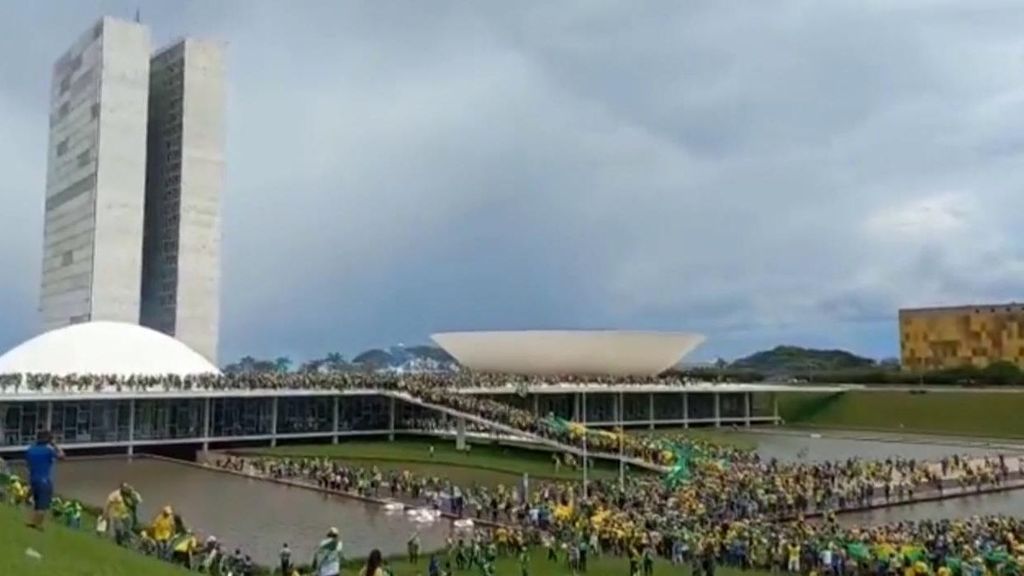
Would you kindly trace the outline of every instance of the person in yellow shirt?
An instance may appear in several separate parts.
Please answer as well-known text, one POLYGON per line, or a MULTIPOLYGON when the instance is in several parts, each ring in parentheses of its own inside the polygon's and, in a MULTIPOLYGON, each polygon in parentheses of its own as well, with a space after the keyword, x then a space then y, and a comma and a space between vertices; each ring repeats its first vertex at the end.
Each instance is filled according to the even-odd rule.
POLYGON ((174 530, 175 524, 174 520, 173 509, 169 506, 165 506, 152 522, 152 536, 157 545, 158 553, 162 558, 167 558, 170 552, 169 547, 169 543, 174 534, 174 530))
POLYGON ((198 543, 194 535, 191 530, 186 530, 184 534, 179 534, 172 542, 172 561, 191 570, 192 567, 192 557, 198 547, 198 543))
POLYGON ((788 559, 787 564, 787 571, 794 574, 800 573, 800 546, 794 542, 787 546, 788 559))
POLYGON ((25 504, 28 500, 29 494, 29 490, 26 484, 21 481, 17 476, 11 476, 11 498, 13 503, 17 505, 25 504))
POLYGON ((910 559, 906 559, 903 563, 903 576, 918 576, 918 572, 913 568, 913 564, 910 559))
POLYGON ((108 495, 104 508, 104 516, 107 521, 107 531, 113 533, 115 540, 118 544, 123 544, 127 537, 128 533, 128 521, 130 513, 127 504, 125 503, 120 487, 108 495))

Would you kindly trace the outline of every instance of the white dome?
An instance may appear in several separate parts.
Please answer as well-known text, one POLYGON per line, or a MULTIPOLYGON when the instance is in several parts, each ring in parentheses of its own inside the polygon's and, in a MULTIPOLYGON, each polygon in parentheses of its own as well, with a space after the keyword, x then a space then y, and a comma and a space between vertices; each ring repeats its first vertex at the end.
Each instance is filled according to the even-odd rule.
POLYGON ((0 374, 96 374, 126 376, 137 375, 183 375, 221 372, 201 355, 176 339, 154 330, 137 325, 117 322, 98 321, 71 325, 41 334, 19 345, 0 357, 0 374))

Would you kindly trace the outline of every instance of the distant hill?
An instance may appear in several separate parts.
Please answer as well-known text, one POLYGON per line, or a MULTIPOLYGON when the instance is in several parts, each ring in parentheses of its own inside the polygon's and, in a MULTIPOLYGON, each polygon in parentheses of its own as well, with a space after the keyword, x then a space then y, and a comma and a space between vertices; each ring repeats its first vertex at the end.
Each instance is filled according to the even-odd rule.
POLYGON ((378 349, 368 350, 354 357, 351 363, 364 369, 375 370, 429 371, 457 371, 458 365, 454 358, 442 349, 438 347, 426 345, 404 346, 392 346, 388 350, 378 349))
POLYGON ((876 366, 875 360, 857 355, 844 350, 827 350, 811 349, 794 346, 778 346, 770 350, 761 351, 730 363, 729 368, 749 370, 771 375, 799 375, 821 371, 836 371, 867 368, 876 366))
POLYGON ((362 352, 353 358, 352 363, 358 365, 374 369, 378 369, 390 366, 393 361, 392 356, 386 351, 379 349, 372 349, 362 352))

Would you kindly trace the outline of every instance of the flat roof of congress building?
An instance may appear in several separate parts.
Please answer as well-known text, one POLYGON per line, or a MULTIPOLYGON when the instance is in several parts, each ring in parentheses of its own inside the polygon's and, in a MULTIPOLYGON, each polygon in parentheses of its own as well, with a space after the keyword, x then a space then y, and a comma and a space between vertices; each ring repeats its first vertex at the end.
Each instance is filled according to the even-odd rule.
POLYGON ((473 371, 541 375, 573 375, 650 376, 658 374, 672 367, 704 341, 703 335, 691 333, 607 330, 530 330, 526 331, 499 331, 447 332, 434 334, 431 338, 464 366, 473 371))

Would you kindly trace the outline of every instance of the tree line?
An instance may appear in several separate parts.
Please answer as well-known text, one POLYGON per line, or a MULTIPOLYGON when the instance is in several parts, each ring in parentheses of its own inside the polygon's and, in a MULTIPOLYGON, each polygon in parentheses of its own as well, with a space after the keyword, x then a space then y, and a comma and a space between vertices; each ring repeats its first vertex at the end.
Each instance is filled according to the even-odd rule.
MULTIPOLYGON (((229 374, 268 373, 291 373, 294 366, 293 360, 286 356, 282 356, 272 359, 262 359, 247 355, 237 361, 224 366, 223 371, 229 374)), ((350 362, 341 353, 330 353, 322 357, 308 360, 300 364, 295 371, 300 373, 321 372, 343 372, 360 371, 364 369, 362 365, 350 362)))

